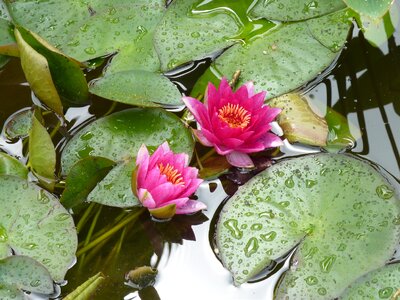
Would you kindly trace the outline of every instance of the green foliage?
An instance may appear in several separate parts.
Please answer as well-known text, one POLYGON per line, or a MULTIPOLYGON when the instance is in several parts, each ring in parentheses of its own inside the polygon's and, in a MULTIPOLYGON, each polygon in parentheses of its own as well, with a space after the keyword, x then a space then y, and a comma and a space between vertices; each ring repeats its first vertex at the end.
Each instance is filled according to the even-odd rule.
POLYGON ((300 157, 279 162, 256 176, 243 186, 223 207, 217 226, 216 240, 222 262, 232 272, 236 285, 246 282, 275 260, 286 254, 298 244, 298 248, 292 259, 293 264, 280 283, 276 291, 276 299, 294 298, 318 299, 322 297, 329 299, 338 297, 349 284, 364 274, 382 265, 391 258, 398 244, 400 236, 399 218, 400 214, 400 204, 398 196, 387 180, 370 165, 350 156, 344 155, 320 154, 300 157))
POLYGON ((11 175, 19 177, 25 179, 27 179, 28 175, 28 170, 25 165, 24 165, 19 161, 13 157, 6 154, 2 152, 0 152, 0 175, 11 175))
POLYGON ((343 0, 350 8, 359 13, 363 15, 365 15, 371 18, 376 19, 383 17, 390 8, 394 1, 392 0, 372 0, 368 1, 362 0, 343 0))
POLYGON ((104 277, 101 273, 97 273, 97 274, 91 277, 81 285, 75 289, 72 293, 68 294, 64 299, 65 300, 85 300, 92 299, 92 295, 101 284, 105 278, 104 277))
POLYGON ((19 111, 15 113, 9 118, 4 126, 4 132, 8 139, 24 138, 29 135, 30 130, 32 125, 32 121, 33 113, 32 109, 28 108, 29 109, 24 109, 19 111))

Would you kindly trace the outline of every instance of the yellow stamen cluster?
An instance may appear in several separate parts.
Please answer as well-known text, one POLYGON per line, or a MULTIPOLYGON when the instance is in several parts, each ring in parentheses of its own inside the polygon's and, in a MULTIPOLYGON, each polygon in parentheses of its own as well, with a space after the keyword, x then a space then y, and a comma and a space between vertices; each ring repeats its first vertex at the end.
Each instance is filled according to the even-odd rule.
POLYGON ((176 185, 184 185, 184 182, 182 174, 176 169, 171 165, 168 163, 164 167, 163 163, 157 164, 161 174, 166 175, 168 181, 176 185))
POLYGON ((219 109, 218 114, 219 119, 223 121, 228 124, 231 128, 246 128, 249 124, 251 119, 251 115, 248 111, 238 104, 232 104, 230 103, 226 105, 219 109))

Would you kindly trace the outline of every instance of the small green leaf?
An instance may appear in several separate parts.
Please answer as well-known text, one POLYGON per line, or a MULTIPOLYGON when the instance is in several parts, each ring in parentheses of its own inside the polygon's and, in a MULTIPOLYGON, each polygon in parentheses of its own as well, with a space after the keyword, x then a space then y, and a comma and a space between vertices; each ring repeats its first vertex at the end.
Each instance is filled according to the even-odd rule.
POLYGON ((15 36, 19 48, 22 68, 26 78, 29 83, 31 88, 38 98, 50 108, 59 115, 63 115, 63 110, 60 98, 55 87, 49 68, 48 62, 44 56, 39 53, 24 40, 18 29, 15 29, 15 36))
POLYGON ((164 142, 168 141, 173 151, 192 154, 194 143, 191 133, 184 125, 177 116, 162 109, 143 109, 135 108, 121 111, 95 121, 82 129, 67 144, 62 153, 61 161, 63 174, 68 174, 71 169, 72 165, 81 159, 90 156, 101 156, 117 162, 129 161, 131 158, 135 157, 141 145, 145 144, 152 149, 154 149, 164 142))
POLYGON ((376 19, 380 18, 386 14, 386 13, 390 8, 394 1, 392 0, 372 0, 368 1, 362 0, 343 0, 346 4, 349 7, 360 14, 365 15, 371 18, 376 19))
POLYGON ((115 163, 107 158, 99 157, 86 157, 73 165, 66 180, 66 186, 64 191, 60 200, 64 207, 68 208, 72 208, 84 202, 89 194, 93 189, 107 174, 111 170, 115 163))
POLYGON ((149 72, 142 70, 132 70, 130 71, 126 71, 113 73, 92 81, 90 88, 90 92, 101 97, 123 103, 145 107, 156 107, 162 105, 183 105, 181 98, 182 97, 176 86, 167 78, 160 74, 149 72))
POLYGON ((0 211, 0 259, 11 255, 11 250, 16 254, 32 257, 46 267, 55 281, 62 281, 68 269, 71 265, 75 258, 75 252, 77 248, 77 236, 75 226, 72 217, 53 195, 33 184, 14 176, 0 176, 0 205, 2 209, 0 211))
POLYGON ((283 129, 284 135, 290 143, 297 142, 309 145, 318 146, 325 146, 326 144, 328 133, 328 127, 325 119, 319 116, 313 112, 308 103, 306 98, 303 97, 298 94, 286 94, 276 98, 274 98, 266 103, 272 107, 281 108, 282 110, 278 116, 277 121, 281 128, 283 129))
POLYGON ((49 295, 54 293, 53 281, 49 272, 45 267, 30 257, 14 255, 0 260, 0 295, 1 299, 26 299, 25 296, 24 291, 26 291, 49 295))
POLYGON ((95 275, 91 277, 81 285, 78 287, 72 292, 65 297, 64 300, 85 300, 92 299, 92 296, 96 291, 105 279, 105 277, 100 272, 95 275))
POLYGON ((360 299, 361 296, 364 299, 387 299, 396 300, 400 295, 400 263, 394 263, 375 270, 362 277, 355 282, 350 285, 341 296, 340 299, 347 300, 353 300, 360 299))
POLYGON ((222 209, 217 225, 216 240, 222 262, 232 272, 236 285, 247 281, 269 265, 272 261, 277 260, 297 246, 297 250, 291 260, 293 264, 281 280, 276 290, 276 299, 336 299, 350 283, 366 273, 385 264, 393 255, 400 239, 400 200, 395 188, 371 165, 359 159, 344 154, 319 154, 284 160, 277 163, 254 177, 237 191, 222 209))
POLYGON ((202 167, 199 172, 199 177, 203 179, 214 179, 218 177, 228 171, 228 170, 231 166, 227 161, 225 157, 220 155, 216 155, 206 159, 206 160, 202 162, 201 161, 202 167))
POLYGON ((28 175, 28 170, 25 165, 24 165, 19 161, 13 157, 6 154, 7 153, 0 152, 0 175, 12 175, 25 179, 27 179, 28 175))
POLYGON ((6 135, 8 139, 24 138, 29 135, 30 130, 32 125, 32 119, 33 113, 31 108, 27 108, 19 111, 10 116, 7 120, 4 126, 4 130, 6 135))
POLYGON ((108 173, 102 181, 98 183, 94 189, 90 193, 87 198, 88 201, 110 206, 117 207, 127 207, 136 206, 140 204, 139 200, 134 196, 132 192, 131 185, 132 173, 135 166, 134 159, 123 162, 120 163, 108 173))
POLYGON ((342 0, 300 0, 296 1, 290 0, 280 0, 278 1, 262 0, 256 4, 250 13, 257 17, 263 17, 272 20, 283 21, 283 22, 304 20, 317 17, 334 12, 341 9, 345 8, 345 5, 342 0))
POLYGON ((55 175, 54 175, 56 163, 56 155, 54 146, 50 136, 45 127, 33 116, 32 119, 32 126, 30 130, 29 137, 29 163, 35 173, 42 177, 49 179, 54 179, 55 175))

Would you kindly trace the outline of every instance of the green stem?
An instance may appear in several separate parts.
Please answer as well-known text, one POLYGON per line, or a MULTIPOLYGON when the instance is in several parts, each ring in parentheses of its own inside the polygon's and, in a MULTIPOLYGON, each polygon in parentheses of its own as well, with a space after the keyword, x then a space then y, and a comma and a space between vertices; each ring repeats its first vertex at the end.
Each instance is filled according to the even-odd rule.
POLYGON ((53 129, 50 134, 50 137, 53 138, 54 138, 55 134, 57 133, 60 128, 61 124, 61 122, 57 122, 57 124, 53 129))
MULTIPOLYGON (((114 220, 114 222, 105 227, 104 227, 100 230, 94 234, 93 238, 95 239, 100 236, 104 234, 106 232, 110 230, 120 222, 127 214, 127 213, 128 212, 124 211, 118 215, 114 220)), ((80 244, 79 247, 81 246, 80 244)))
POLYGON ((123 220, 118 224, 110 230, 105 233, 94 240, 79 250, 77 252, 77 256, 79 256, 96 246, 98 244, 107 239, 124 227, 124 226, 138 217, 143 211, 144 210, 140 210, 130 215, 125 219, 123 220))
POLYGON ((96 205, 96 203, 92 202, 88 207, 81 218, 80 219, 76 227, 77 232, 79 233, 82 229, 90 217, 93 210, 96 205))
POLYGON ((199 158, 197 150, 195 149, 194 151, 196 159, 197 164, 200 170, 204 169, 203 168, 203 166, 201 162, 201 159, 199 158))
POLYGON ((117 102, 114 101, 108 110, 104 115, 105 116, 106 116, 112 113, 115 109, 117 105, 117 102))

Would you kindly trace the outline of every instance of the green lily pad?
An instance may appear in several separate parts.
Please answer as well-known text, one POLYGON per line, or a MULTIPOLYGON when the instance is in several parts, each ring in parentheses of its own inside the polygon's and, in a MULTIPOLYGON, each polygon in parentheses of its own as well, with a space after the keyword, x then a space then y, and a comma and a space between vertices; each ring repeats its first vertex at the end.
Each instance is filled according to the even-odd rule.
POLYGON ((4 2, 2 1, 4 0, 1 0, 0 3, 0 19, 10 20, 10 16, 9 15, 8 10, 4 2))
POLYGON ((314 112, 308 104, 307 99, 298 94, 293 93, 291 94, 286 94, 272 99, 266 103, 272 107, 276 107, 282 109, 281 113, 277 116, 277 121, 289 142, 298 142, 315 146, 325 146, 327 141, 328 131, 328 126, 325 120, 314 112))
POLYGON ((0 295, 1 299, 26 299, 24 292, 25 291, 33 292, 48 295, 54 293, 53 281, 48 270, 32 258, 24 256, 11 256, 0 261, 0 295))
MULTIPOLYGON (((172 69, 182 64, 198 59, 206 57, 235 43, 234 36, 238 33, 239 29, 233 18, 226 13, 216 13, 197 14, 192 11, 200 1, 196 0, 175 0, 169 7, 165 15, 156 30, 154 38, 154 42, 161 61, 161 68, 163 71, 172 69)), ((217 2, 222 4, 229 1, 219 1, 217 2)))
POLYGON ((263 36, 244 45, 234 45, 221 55, 202 76, 196 84, 192 92, 195 95, 205 91, 207 81, 217 84, 222 76, 231 77, 238 70, 242 70, 238 84, 253 80, 256 88, 268 91, 267 98, 272 98, 291 91, 301 86, 314 78, 330 65, 337 55, 337 52, 344 46, 351 24, 347 17, 348 10, 342 10, 331 14, 305 21, 283 24, 277 28, 268 32, 263 36))
MULTIPOLYGON (((10 53, 10 48, 14 48, 9 46, 11 45, 9 44, 14 44, 15 40, 11 31, 11 24, 10 22, 6 20, 1 18, 2 14, 1 7, 0 8, 0 53, 3 54, 10 55, 13 53, 10 53)), ((0 56, 0 68, 1 68, 9 61, 9 57, 1 55, 0 56)), ((1 1, 0 4, 1 6, 1 1)), ((15 46, 14 49, 15 51, 15 46)))
POLYGON ((116 162, 126 161, 133 157, 135 157, 141 145, 145 144, 153 150, 165 141, 168 141, 173 151, 178 152, 185 152, 191 155, 193 150, 194 142, 190 132, 177 116, 162 109, 141 109, 137 108, 125 110, 97 120, 85 127, 74 136, 66 145, 62 153, 61 161, 63 174, 68 174, 71 169, 72 165, 81 159, 90 156, 99 156, 107 158, 116 162))
POLYGON ((133 195, 131 186, 132 174, 135 164, 135 160, 129 160, 126 162, 122 162, 109 172, 105 178, 91 191, 87 198, 88 201, 99 203, 105 205, 117 207, 127 207, 136 206, 140 204, 139 200, 133 195))
POLYGON ((32 125, 29 134, 29 163, 35 173, 42 177, 49 179, 54 179, 55 176, 56 156, 54 145, 49 134, 44 126, 33 116, 32 119, 32 125))
POLYGON ((24 179, 27 179, 28 175, 28 171, 27 167, 18 160, 15 158, 5 153, 1 152, 0 153, 0 175, 10 175, 17 176, 24 179))
POLYGON ((87 157, 78 161, 72 168, 66 180, 66 186, 61 198, 60 201, 65 207, 72 208, 84 202, 91 191, 107 174, 111 170, 115 163, 107 158, 99 157, 87 157))
POLYGON ((394 1, 392 0, 374 0, 370 1, 360 0, 343 0, 350 8, 359 13, 375 19, 377 19, 383 16, 390 8, 394 1))
POLYGON ((217 225, 216 240, 222 262, 231 272, 237 285, 249 280, 275 260, 281 257, 298 245, 290 270, 286 272, 276 291, 276 299, 318 299, 322 297, 328 299, 336 298, 352 282, 364 274, 382 265, 393 256, 400 237, 400 201, 395 189, 375 168, 359 159, 347 155, 329 154, 316 154, 281 161, 254 177, 240 189, 223 207, 217 225))
POLYGON ((0 205, 2 208, 0 212, 0 259, 9 256, 12 250, 14 253, 31 257, 45 266, 49 271, 52 277, 56 281, 62 281, 68 269, 75 259, 75 252, 77 248, 77 236, 75 226, 71 216, 53 195, 31 183, 17 177, 11 176, 0 176, 0 205))
POLYGON ((133 70, 127 71, 113 73, 91 82, 90 92, 104 98, 116 101, 123 103, 145 107, 156 107, 161 105, 183 105, 181 94, 175 85, 167 78, 160 74, 155 73, 142 70, 133 70))
POLYGON ((331 13, 337 11, 346 7, 342 0, 320 0, 316 1, 310 0, 299 0, 301 1, 285 0, 274 1, 266 0, 261 0, 256 4, 251 12, 255 17, 263 17, 268 19, 286 22, 289 21, 296 21, 308 19, 331 13))
POLYGON ((396 300, 400 295, 400 263, 395 263, 383 267, 373 271, 362 277, 354 283, 349 286, 341 296, 340 299, 347 300, 354 300, 362 298, 365 299, 391 299, 396 300))
POLYGON ((4 132, 8 139, 24 138, 29 135, 30 130, 32 125, 32 120, 33 112, 31 108, 25 108, 15 113, 8 118, 4 126, 4 132))

